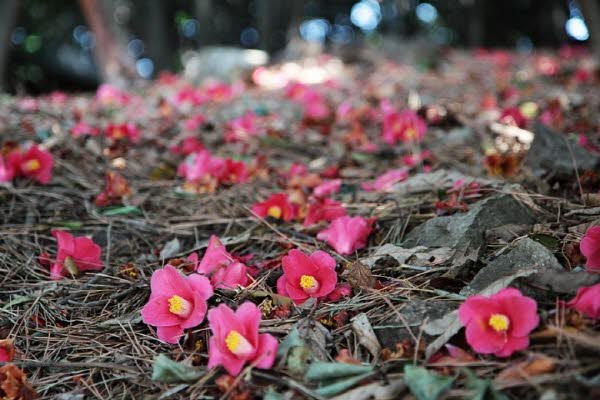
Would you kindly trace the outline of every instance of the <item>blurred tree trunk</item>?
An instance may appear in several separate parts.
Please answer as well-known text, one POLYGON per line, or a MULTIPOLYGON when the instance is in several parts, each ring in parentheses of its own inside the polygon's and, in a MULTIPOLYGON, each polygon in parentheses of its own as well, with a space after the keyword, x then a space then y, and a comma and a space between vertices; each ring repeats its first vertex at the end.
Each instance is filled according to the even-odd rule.
POLYGON ((168 42, 168 35, 166 23, 168 18, 167 9, 167 3, 162 0, 146 0, 144 3, 144 11, 147 15, 146 23, 143 24, 145 40, 145 44, 149 58, 151 58, 154 64, 156 72, 168 69, 170 56, 168 42))
POLYGON ((600 6, 598 0, 580 0, 581 8, 582 6, 583 16, 587 23, 587 26, 589 30, 591 46, 596 59, 600 64, 600 6))
POLYGON ((6 67, 8 63, 8 58, 11 40, 10 41, 11 34, 17 19, 17 14, 19 6, 19 0, 2 0, 0 3, 0 93, 5 89, 4 84, 5 81, 6 67))
POLYGON ((216 28, 214 22, 214 5, 212 0, 195 0, 195 8, 196 18, 199 23, 199 45, 202 46, 213 45, 217 44, 216 28))
POLYGON ((102 81, 121 86, 126 86, 130 80, 136 77, 133 61, 119 43, 115 33, 112 28, 111 20, 106 14, 101 1, 95 0, 79 0, 80 5, 87 23, 95 35, 96 41, 94 52, 96 63, 100 72, 102 81))
POLYGON ((471 0, 468 9, 468 14, 469 21, 467 21, 468 31, 468 44, 473 47, 478 47, 483 45, 484 31, 484 24, 485 14, 484 5, 482 0, 471 0))

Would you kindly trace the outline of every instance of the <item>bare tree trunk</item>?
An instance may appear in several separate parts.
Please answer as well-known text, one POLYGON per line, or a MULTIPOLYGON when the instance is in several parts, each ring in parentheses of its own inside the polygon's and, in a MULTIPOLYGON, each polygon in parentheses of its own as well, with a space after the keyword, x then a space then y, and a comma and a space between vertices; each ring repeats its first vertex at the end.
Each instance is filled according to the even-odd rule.
POLYGON ((79 0, 84 16, 88 24, 94 33, 96 38, 96 45, 94 49, 94 55, 103 81, 122 86, 127 85, 127 82, 135 77, 135 70, 131 59, 119 44, 115 34, 112 30, 110 22, 105 13, 102 7, 102 3, 97 0, 79 0))
POLYGON ((16 22, 19 5, 19 0, 4 0, 0 2, 0 93, 4 90, 4 86, 6 70, 10 45, 10 36, 16 22))
POLYGON ((199 42, 200 46, 213 45, 217 43, 215 31, 215 26, 213 21, 214 15, 214 6, 212 0, 195 0, 195 9, 196 17, 199 23, 199 42))
POLYGON ((600 6, 597 0, 580 0, 584 18, 587 22, 587 26, 589 30, 591 46, 597 62, 600 63, 600 6))
POLYGON ((147 21, 144 25, 148 54, 153 61, 157 72, 169 68, 169 54, 168 37, 166 23, 167 17, 166 7, 167 3, 162 0, 147 0, 143 3, 147 13, 147 21))

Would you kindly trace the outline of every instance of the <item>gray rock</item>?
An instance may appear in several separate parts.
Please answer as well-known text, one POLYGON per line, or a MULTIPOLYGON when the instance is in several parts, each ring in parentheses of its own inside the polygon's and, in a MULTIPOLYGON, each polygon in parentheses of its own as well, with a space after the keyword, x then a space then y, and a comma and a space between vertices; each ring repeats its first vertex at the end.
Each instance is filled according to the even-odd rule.
POLYGON ((510 224, 533 224, 535 219, 531 210, 509 194, 500 194, 480 201, 472 205, 470 210, 466 213, 449 216, 436 217, 414 228, 406 237, 402 247, 414 247, 418 246, 435 247, 449 247, 467 254, 482 248, 485 243, 485 232, 490 229, 510 224))
POLYGON ((517 280, 517 286, 529 294, 539 298, 539 290, 550 290, 554 293, 574 295, 579 287, 592 285, 600 280, 600 276, 596 274, 589 274, 582 271, 576 272, 564 270, 562 266, 551 251, 540 243, 528 238, 524 238, 518 241, 510 251, 500 256, 479 271, 469 285, 461 290, 461 294, 466 296, 478 293, 497 281, 504 278, 510 278, 524 271, 537 271, 528 276, 517 280))
MULTIPOLYGON (((373 327, 377 337, 382 346, 387 348, 394 349, 396 344, 401 342, 406 339, 413 340, 408 328, 409 328, 415 336, 418 336, 422 325, 428 321, 434 321, 440 319, 457 308, 457 304, 447 301, 426 301, 415 299, 405 305, 399 312, 403 317, 394 316, 378 325, 373 327)), ((427 330, 422 333, 426 339, 440 333, 432 331, 430 336, 427 330)))
POLYGON ((568 147, 566 140, 570 140, 565 136, 553 131, 541 123, 537 123, 534 128, 535 136, 525 161, 525 165, 529 167, 536 176, 541 176, 549 174, 558 176, 567 177, 574 175, 573 157, 576 160, 578 170, 592 170, 600 168, 600 157, 588 151, 572 141, 568 147))

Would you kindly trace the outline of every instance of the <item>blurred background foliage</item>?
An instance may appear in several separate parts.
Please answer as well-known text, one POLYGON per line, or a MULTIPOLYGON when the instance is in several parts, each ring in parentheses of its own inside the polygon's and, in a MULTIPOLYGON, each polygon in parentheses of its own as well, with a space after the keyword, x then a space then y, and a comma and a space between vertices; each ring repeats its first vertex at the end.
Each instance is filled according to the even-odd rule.
POLYGON ((132 78, 152 79, 162 70, 180 71, 193 53, 212 45, 264 50, 275 59, 293 55, 300 45, 317 46, 318 50, 350 54, 358 46, 377 46, 385 39, 401 42, 419 40, 431 47, 503 47, 522 52, 531 52, 540 47, 558 47, 565 44, 587 44, 595 40, 588 27, 598 26, 598 5, 596 0, 431 0, 425 1, 407 0, 201 0, 97 0, 0 0, 0 76, 3 88, 14 93, 41 93, 59 89, 68 91, 91 90, 102 80, 106 80, 107 58, 120 58, 108 42, 114 39, 129 66, 132 78), (108 46, 108 53, 100 51, 99 46, 108 46), (95 16, 102 16, 94 27, 95 16))

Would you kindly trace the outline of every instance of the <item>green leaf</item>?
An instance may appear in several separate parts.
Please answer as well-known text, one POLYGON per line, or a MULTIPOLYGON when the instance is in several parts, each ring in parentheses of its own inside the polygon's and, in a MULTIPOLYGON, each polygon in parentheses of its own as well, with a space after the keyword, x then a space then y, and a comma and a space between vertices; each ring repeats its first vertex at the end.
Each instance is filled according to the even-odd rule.
POLYGON ((118 206, 116 207, 108 207, 99 209, 100 214, 105 216, 128 215, 128 214, 143 215, 142 211, 138 207, 132 206, 118 206))
POLYGON ((6 310, 12 307, 13 306, 28 302, 33 300, 33 298, 27 296, 15 295, 11 300, 2 307, 2 310, 6 310))
POLYGON ((472 399, 475 400, 506 400, 506 397, 496 390, 489 379, 481 379, 476 376, 473 372, 465 368, 461 370, 467 378, 466 383, 466 387, 473 390, 472 399))
POLYGON ((173 361, 163 354, 159 354, 154 360, 152 378, 153 381, 168 383, 181 382, 187 382, 196 380, 202 376, 206 370, 173 361))
POLYGON ((550 235, 546 234, 532 234, 534 235, 530 235, 530 238, 535 241, 541 244, 545 247, 552 251, 556 251, 559 249, 560 245, 560 240, 550 235))
POLYGON ((278 348, 277 356, 281 358, 286 356, 291 349, 295 347, 304 347, 305 343, 300 337, 298 329, 294 328, 292 330, 285 338, 280 344, 278 348))
POLYGON ((324 386, 323 386, 316 390, 317 393, 324 396, 332 396, 342 392, 352 387, 360 382, 365 379, 370 377, 372 374, 372 372, 368 372, 360 375, 351 377, 343 380, 339 380, 334 383, 324 386))
POLYGON ((361 365, 333 362, 314 362, 309 367, 304 378, 307 380, 317 380, 321 381, 329 379, 342 378, 373 372, 373 367, 369 365, 361 365))
POLYGON ((59 221, 51 223, 52 226, 63 227, 73 229, 80 229, 84 224, 80 221, 70 220, 67 220, 63 221, 59 221))
POLYGON ((405 365, 404 370, 404 379, 410 390, 418 400, 435 400, 452 385, 455 377, 446 377, 433 373, 422 367, 418 367, 411 365, 405 365))

